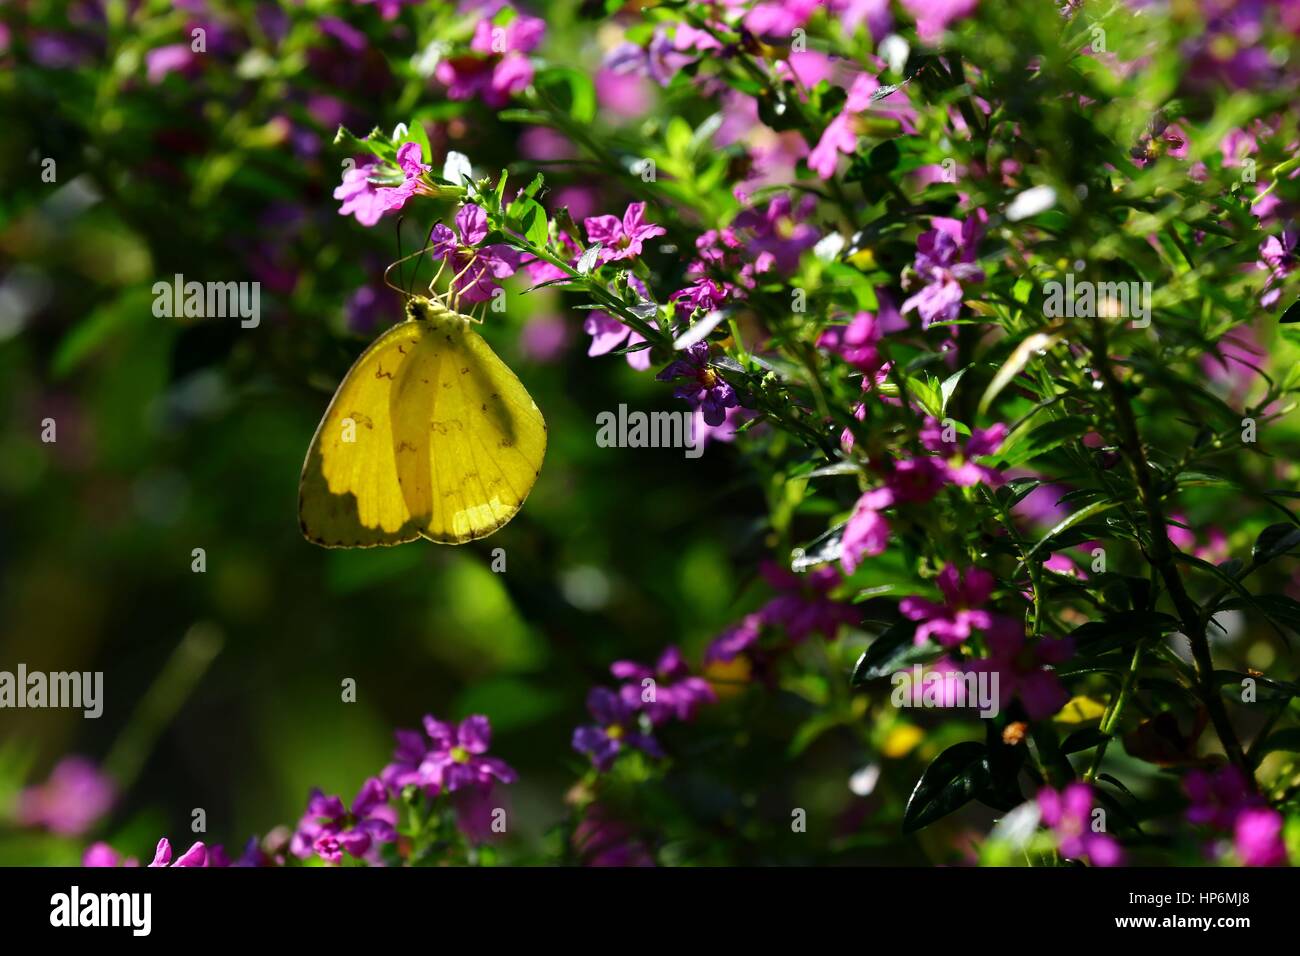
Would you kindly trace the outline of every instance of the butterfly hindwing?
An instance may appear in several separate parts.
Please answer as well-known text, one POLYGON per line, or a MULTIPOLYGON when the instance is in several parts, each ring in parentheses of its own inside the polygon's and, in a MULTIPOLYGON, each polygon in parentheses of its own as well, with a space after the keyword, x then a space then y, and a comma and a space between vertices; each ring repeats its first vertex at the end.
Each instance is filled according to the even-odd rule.
POLYGON ((405 501, 398 478, 391 405, 393 387, 421 337, 420 327, 415 322, 403 322, 390 329, 364 351, 344 378, 319 425, 308 452, 300 482, 299 511, 302 532, 309 540, 327 547, 368 547, 397 544, 420 537, 419 523, 405 501))

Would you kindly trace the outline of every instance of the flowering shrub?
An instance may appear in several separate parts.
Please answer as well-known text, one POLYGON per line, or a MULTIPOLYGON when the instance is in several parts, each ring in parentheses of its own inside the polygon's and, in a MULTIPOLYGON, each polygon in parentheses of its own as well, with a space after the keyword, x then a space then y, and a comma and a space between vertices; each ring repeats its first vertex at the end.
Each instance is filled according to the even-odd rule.
MULTIPOLYGON (((398 733, 392 762, 352 781, 354 800, 314 791, 297 825, 251 841, 234 865, 377 865, 559 861, 615 865, 818 861, 1280 865, 1300 860, 1296 636, 1300 632, 1295 395, 1300 388, 1296 214, 1300 206, 1300 8, 1293 4, 850 2, 351 4, 325 15, 299 4, 231 10, 199 1, 168 11, 84 2, 67 25, 23 20, 0 36, 0 57, 52 82, 78 111, 64 135, 96 144, 84 174, 167 263, 166 237, 177 227, 214 247, 228 272, 264 283, 275 317, 255 358, 229 344, 204 348, 200 363, 301 384, 318 377, 338 331, 369 334, 401 313, 380 282, 393 237, 419 223, 414 258, 389 275, 432 288, 497 335, 523 312, 518 351, 539 368, 577 352, 567 384, 544 392, 558 409, 591 393, 681 409, 728 468, 669 486, 744 515, 703 565, 745 568, 711 618, 691 607, 638 662, 612 644, 587 695, 529 698, 548 739, 572 746, 543 778, 565 795, 548 836, 521 850, 505 797, 529 777, 489 753, 489 714, 398 733), (217 239, 149 213, 180 194, 204 209, 239 204, 217 239), (169 110, 161 127, 122 106, 142 98, 169 110)), ((613 504, 569 511, 539 492, 537 530, 509 539, 507 574, 539 574, 571 522, 599 556, 638 545, 625 529, 660 488, 650 468, 620 475, 613 504)), ((113 807, 124 776, 67 762, 17 798, 14 822, 80 839, 113 807)), ((578 613, 607 601, 608 581, 589 569, 560 587, 572 612, 532 596, 530 617, 566 648, 578 613)), ((52 362, 66 375, 135 322, 111 310, 65 337, 52 362)), ((550 481, 583 481, 581 419, 562 417, 550 481)), ((202 840, 176 860, 164 839, 151 866, 225 865, 226 854, 202 840)), ((92 843, 86 865, 117 865, 149 844, 92 843)), ((127 260, 91 273, 125 289, 153 277, 127 260)), ((671 561, 697 541, 685 520, 660 528, 671 561)), ((668 587, 663 565, 619 586, 652 595, 668 587)), ((480 627, 460 663, 490 654, 498 634, 480 627)))

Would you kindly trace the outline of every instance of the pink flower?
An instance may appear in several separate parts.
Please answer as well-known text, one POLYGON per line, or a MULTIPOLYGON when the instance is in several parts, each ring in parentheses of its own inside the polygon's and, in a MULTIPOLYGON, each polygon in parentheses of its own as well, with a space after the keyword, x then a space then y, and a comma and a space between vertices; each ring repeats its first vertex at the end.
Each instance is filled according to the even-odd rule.
POLYGON ((645 202, 631 203, 625 211, 621 221, 615 216, 609 215, 586 218, 585 225, 589 242, 603 244, 597 258, 600 263, 632 258, 641 255, 644 241, 667 234, 664 227, 644 222, 645 202))
POLYGON ((47 782, 39 786, 29 787, 19 793, 14 815, 21 826, 43 826, 52 832, 67 836, 77 836, 86 832, 110 810, 116 798, 116 789, 111 780, 92 762, 84 758, 74 756, 63 759, 55 766, 47 782))
POLYGON ((879 87, 878 81, 867 73, 857 75, 851 87, 841 112, 832 119, 808 158, 808 166, 823 179, 829 179, 834 175, 840 154, 851 155, 857 151, 858 138, 854 126, 854 117, 870 108, 872 95, 879 87))
POLYGON ((877 347, 883 331, 872 312, 858 311, 848 326, 832 326, 821 333, 817 345, 841 356, 846 362, 871 376, 878 372, 884 363, 877 347))
POLYGON ((441 223, 434 226, 430 234, 431 256, 434 260, 441 260, 452 266, 453 272, 451 287, 456 296, 470 303, 482 302, 491 298, 500 280, 513 275, 519 264, 519 253, 503 243, 478 248, 488 233, 487 215, 482 208, 474 204, 467 204, 456 214, 456 231, 441 223))
POLYGON ((918 237, 914 267, 904 274, 905 286, 914 287, 917 281, 925 285, 903 303, 902 312, 907 313, 915 309, 921 317, 923 329, 937 322, 951 322, 958 317, 964 295, 963 283, 983 282, 985 275, 977 264, 976 248, 988 216, 980 208, 963 222, 947 217, 933 217, 931 221, 934 228, 918 237))
POLYGON ((907 597, 900 602, 899 611, 908 619, 919 622, 914 638, 916 644, 923 645, 933 638, 945 647, 955 646, 967 640, 976 629, 987 632, 1002 631, 1013 637, 1023 633, 1023 629, 1015 620, 983 609, 992 593, 995 582, 993 575, 983 569, 972 567, 963 574, 952 564, 947 564, 939 574, 937 584, 945 599, 943 604, 936 604, 918 597, 907 597))
POLYGON ((479 20, 470 46, 471 54, 444 58, 435 69, 435 77, 446 86, 449 99, 461 100, 479 96, 489 107, 498 108, 504 106, 512 95, 523 90, 533 81, 533 67, 527 56, 541 41, 545 30, 545 22, 535 17, 519 16, 504 26, 496 25, 489 19, 479 20))
MULTIPOLYGON (((584 322, 584 331, 593 337, 587 354, 592 357, 606 354, 625 343, 630 346, 646 341, 643 336, 629 328, 616 318, 602 311, 591 310, 584 322)), ((628 352, 625 356, 629 365, 639 371, 648 370, 651 364, 651 354, 649 349, 643 349, 638 351, 628 352)))
POLYGON ((179 858, 173 863, 171 862, 173 853, 171 845, 165 837, 158 842, 154 859, 148 866, 152 868, 176 867, 187 868, 203 867, 207 860, 207 849, 203 842, 196 842, 179 858))
POLYGON ((1059 851, 1067 858, 1084 859, 1095 866, 1104 867, 1119 865, 1122 861, 1123 853, 1117 841, 1106 833, 1094 831, 1092 824, 1093 797, 1091 787, 1086 783, 1072 782, 1059 792, 1047 786, 1039 791, 1037 798, 1043 821, 1056 834, 1059 851))
POLYGON ((894 503, 894 493, 886 487, 866 492, 860 497, 843 531, 841 542, 841 563, 846 573, 852 574, 864 558, 877 556, 884 552, 888 540, 889 526, 881 511, 894 503))
POLYGON ((1031 645, 1027 644, 1023 627, 996 626, 984 634, 990 657, 971 662, 970 671, 998 674, 1000 706, 1006 706, 1014 696, 1019 696, 1031 721, 1045 719, 1059 711, 1069 698, 1056 675, 1046 668, 1070 658, 1074 650, 1071 639, 1040 640, 1031 645))
POLYGON ((1243 865, 1253 867, 1285 866, 1287 860, 1286 847, 1283 838, 1283 817, 1279 812, 1267 807, 1252 807, 1241 812, 1235 821, 1234 830, 1234 848, 1243 865))
POLYGON ((902 0, 903 8, 913 16, 916 21, 918 35, 924 42, 933 43, 939 40, 949 24, 972 14, 978 5, 978 0, 902 0))
POLYGON ((993 468, 977 464, 974 459, 996 453, 1008 433, 1006 424, 998 423, 987 429, 972 429, 970 437, 963 448, 959 448, 955 439, 955 431, 950 431, 932 417, 927 417, 919 435, 922 445, 929 450, 937 452, 943 457, 942 469, 947 480, 961 487, 969 487, 983 483, 993 486, 1001 484, 1004 480, 1002 474, 993 468))
POLYGON ((342 215, 354 215, 362 226, 373 226, 384 214, 401 209, 412 196, 423 190, 422 175, 430 170, 430 166, 422 162, 422 147, 417 143, 407 142, 397 150, 397 164, 404 177, 402 182, 395 186, 385 186, 376 182, 374 178, 387 168, 375 159, 353 167, 344 173, 341 185, 334 190, 333 197, 343 202, 338 212, 342 215))

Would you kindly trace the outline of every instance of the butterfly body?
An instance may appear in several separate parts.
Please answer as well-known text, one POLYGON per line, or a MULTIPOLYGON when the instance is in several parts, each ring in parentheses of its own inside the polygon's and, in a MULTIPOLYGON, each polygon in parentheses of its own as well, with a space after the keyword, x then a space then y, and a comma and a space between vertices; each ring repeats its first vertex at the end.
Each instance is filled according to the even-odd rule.
POLYGON ((473 328, 473 321, 433 299, 413 296, 406 305, 406 320, 390 328, 364 351, 344 378, 319 425, 304 462, 299 495, 300 526, 306 539, 326 547, 369 547, 393 545, 421 538, 448 544, 466 543, 495 532, 518 512, 539 474, 547 440, 543 416, 521 383, 473 328))

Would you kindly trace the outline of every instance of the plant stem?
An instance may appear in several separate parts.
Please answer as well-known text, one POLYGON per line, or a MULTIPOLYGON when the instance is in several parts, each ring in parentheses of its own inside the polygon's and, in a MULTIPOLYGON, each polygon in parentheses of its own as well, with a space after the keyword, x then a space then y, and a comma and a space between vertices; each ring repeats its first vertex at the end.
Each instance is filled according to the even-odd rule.
POLYGON ((1100 321, 1095 321, 1092 348, 1094 364, 1114 405, 1119 432, 1120 446, 1130 465, 1147 518, 1150 541, 1148 557, 1161 575, 1191 645, 1201 697, 1228 759, 1241 770, 1248 772, 1245 755, 1230 722, 1215 680, 1213 662, 1204 621, 1199 609, 1188 593, 1173 558, 1160 496, 1153 485, 1151 473, 1128 394, 1115 375, 1110 363, 1104 329, 1100 321))

